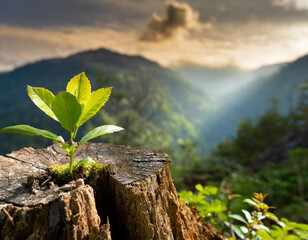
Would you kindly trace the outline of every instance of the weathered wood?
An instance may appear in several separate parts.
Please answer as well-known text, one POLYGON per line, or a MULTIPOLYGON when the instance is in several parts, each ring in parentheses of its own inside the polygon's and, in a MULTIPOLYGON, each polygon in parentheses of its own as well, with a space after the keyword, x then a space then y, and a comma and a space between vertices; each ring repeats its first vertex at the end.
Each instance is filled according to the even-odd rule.
POLYGON ((89 156, 97 162, 108 165, 108 170, 101 175, 91 186, 84 184, 82 179, 61 187, 55 186, 32 189, 27 186, 27 179, 29 175, 44 175, 48 166, 52 164, 66 164, 69 160, 61 150, 54 146, 43 149, 23 148, 4 157, 0 155, 0 202, 13 218, 15 227, 3 210, 0 214, 0 239, 112 239, 173 239, 223 239, 210 224, 204 223, 200 218, 196 217, 186 205, 180 202, 169 171, 169 160, 167 155, 154 152, 148 149, 97 143, 98 144, 89 143, 82 146, 76 154, 76 162, 85 156, 89 156))

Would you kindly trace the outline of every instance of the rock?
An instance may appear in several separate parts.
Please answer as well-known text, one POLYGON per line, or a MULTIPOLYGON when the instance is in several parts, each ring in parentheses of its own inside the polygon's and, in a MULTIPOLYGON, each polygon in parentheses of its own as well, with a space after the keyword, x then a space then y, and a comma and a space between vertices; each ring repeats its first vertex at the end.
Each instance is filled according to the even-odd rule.
POLYGON ((66 164, 69 160, 63 152, 54 145, 44 149, 23 148, 4 157, 0 155, 0 201, 14 221, 13 223, 4 211, 0 212, 0 239, 123 239, 200 239, 224 239, 209 223, 205 223, 193 214, 188 206, 180 202, 170 174, 169 167, 170 161, 166 154, 156 153, 148 149, 97 143, 89 143, 82 146, 76 153, 75 162, 88 155, 97 163, 109 165, 94 182, 85 182, 81 179, 62 186, 57 186, 38 188, 29 187, 29 182, 35 183, 28 176, 32 175, 37 176, 47 174, 46 169, 50 164, 66 164))
POLYGON ((269 163, 279 163, 284 160, 288 158, 288 151, 294 149, 301 147, 302 148, 308 148, 308 130, 307 128, 303 128, 288 134, 280 141, 266 149, 252 164, 251 167, 254 172, 258 172, 259 171, 263 168, 269 163))

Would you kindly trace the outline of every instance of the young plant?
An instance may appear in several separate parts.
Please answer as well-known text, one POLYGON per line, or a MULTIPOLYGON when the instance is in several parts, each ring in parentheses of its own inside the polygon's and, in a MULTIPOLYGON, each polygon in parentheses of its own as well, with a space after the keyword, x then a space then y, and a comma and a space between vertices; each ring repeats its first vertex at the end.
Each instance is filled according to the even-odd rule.
POLYGON ((67 85, 66 90, 61 92, 56 96, 48 90, 43 88, 27 86, 29 96, 36 106, 38 107, 50 117, 59 122, 70 134, 70 140, 67 144, 62 137, 49 131, 35 128, 28 125, 18 125, 6 127, 0 130, 0 133, 11 133, 22 134, 32 136, 42 136, 46 138, 52 139, 58 142, 58 146, 66 152, 70 158, 69 171, 72 176, 73 169, 73 161, 74 155, 78 148, 88 141, 99 136, 123 130, 123 128, 113 125, 103 125, 95 128, 82 137, 79 143, 75 143, 74 140, 78 131, 79 127, 96 114, 104 105, 108 99, 111 93, 112 87, 106 88, 101 88, 95 91, 91 92, 91 85, 84 72, 77 75, 70 80, 67 85))
POLYGON ((213 223, 216 228, 220 229, 222 234, 230 240, 242 239, 243 240, 308 240, 308 225, 306 224, 291 222, 284 218, 279 221, 278 217, 269 211, 272 207, 268 206, 264 201, 267 195, 268 194, 257 193, 250 199, 246 199, 243 201, 253 207, 253 211, 242 210, 244 217, 237 214, 232 214, 231 209, 231 201, 235 198, 241 197, 237 194, 232 194, 230 190, 226 191, 227 198, 226 203, 219 198, 222 192, 217 191, 220 189, 210 186, 202 187, 199 183, 196 186, 197 193, 195 195, 193 192, 184 190, 179 193, 180 200, 188 203, 189 206, 193 206, 198 208, 198 214, 213 223))
MULTIPOLYGON (((227 211, 227 205, 219 198, 218 193, 219 195, 219 190, 217 187, 211 186, 202 187, 202 184, 197 184, 195 187, 198 193, 194 194, 193 192, 189 191, 182 190, 179 194, 179 199, 184 202, 186 202, 191 206, 196 206, 198 209, 198 214, 206 219, 219 224, 223 222, 222 221, 227 219, 226 216, 225 211, 227 211)), ((221 227, 224 228, 224 226, 221 227)))

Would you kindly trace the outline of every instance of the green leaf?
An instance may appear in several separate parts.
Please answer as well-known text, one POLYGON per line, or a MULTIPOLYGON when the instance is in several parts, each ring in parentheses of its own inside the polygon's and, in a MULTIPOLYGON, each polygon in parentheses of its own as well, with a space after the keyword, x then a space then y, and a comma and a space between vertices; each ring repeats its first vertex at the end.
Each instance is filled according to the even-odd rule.
POLYGON ((180 201, 184 201, 182 202, 188 201, 188 205, 189 203, 189 202, 193 196, 193 193, 191 191, 187 191, 183 190, 179 192, 179 197, 180 201))
POLYGON ((281 221, 277 222, 277 224, 282 228, 283 228, 287 225, 281 221))
POLYGON ((245 235, 242 233, 241 228, 240 230, 237 226, 233 225, 232 226, 232 230, 236 233, 234 234, 238 234, 236 235, 241 239, 245 239, 245 235))
POLYGON ((218 191, 218 188, 216 187, 210 186, 206 186, 203 190, 203 194, 210 195, 216 195, 218 191))
POLYGON ((111 93, 112 87, 108 87, 110 88, 104 88, 98 89, 98 90, 91 93, 90 97, 87 102, 82 111, 82 114, 78 123, 78 127, 95 115, 104 105, 108 99, 111 93))
POLYGON ((95 161, 90 157, 89 156, 85 156, 82 160, 78 161, 77 166, 82 166, 89 163, 95 163, 95 161))
POLYGON ((273 240, 273 239, 269 234, 267 229, 262 229, 258 230, 258 235, 264 240, 273 240))
POLYGON ((245 202, 253 206, 256 206, 257 204, 257 203, 250 199, 246 199, 242 201, 245 202))
POLYGON ((248 211, 244 210, 241 211, 245 214, 245 216, 246 218, 249 223, 253 222, 252 221, 252 218, 250 213, 248 211))
POLYGON ((201 184, 198 184, 194 187, 200 192, 204 191, 203 190, 203 188, 201 184))
POLYGON ((51 92, 48 90, 43 88, 27 86, 28 94, 31 99, 37 107, 38 107, 43 111, 49 116, 55 120, 58 121, 58 120, 51 108, 52 104, 53 100, 54 102, 55 97, 52 92, 51 92))
MULTIPOLYGON (((232 229, 235 233, 236 234, 237 234, 240 239, 244 239, 245 237, 241 230, 236 226, 234 225, 232 225, 232 229)), ((224 220, 224 224, 228 227, 230 228, 231 227, 229 222, 225 221, 224 220)))
POLYGON ((227 208, 226 204, 218 199, 215 199, 215 200, 208 203, 209 202, 204 201, 204 202, 206 205, 204 206, 206 211, 209 212, 214 213, 218 213, 223 212, 227 210, 227 208))
POLYGON ((240 194, 231 194, 230 198, 231 196, 231 199, 242 197, 241 196, 240 194))
POLYGON ((81 114, 81 106, 80 104, 72 94, 67 92, 60 92, 55 98, 52 104, 52 109, 59 121, 62 126, 66 129, 71 132, 74 132, 76 126, 81 114))
POLYGON ((244 226, 240 226, 240 230, 245 234, 246 234, 250 231, 249 230, 248 228, 244 226))
POLYGON ((279 220, 276 215, 270 212, 266 212, 265 214, 266 218, 270 219, 278 223, 279 221, 279 220))
POLYGON ((6 127, 0 130, 0 133, 13 133, 26 135, 33 136, 42 136, 46 138, 52 139, 60 142, 64 142, 63 138, 60 136, 58 136, 46 130, 39 129, 32 127, 28 125, 14 125, 16 126, 12 126, 6 127))
POLYGON ((246 224, 248 224, 248 223, 242 216, 235 214, 230 214, 229 217, 236 220, 240 221, 246 224))
POLYGON ((268 232, 269 233, 270 232, 269 228, 262 224, 256 224, 258 225, 254 225, 254 228, 258 230, 262 230, 262 229, 268 232))
POLYGON ((283 240, 302 240, 306 238, 300 238, 294 235, 285 235, 287 236, 283 236, 283 240))
POLYGON ((80 141, 80 145, 81 145, 90 140, 99 136, 111 133, 116 132, 123 130, 123 128, 113 125, 104 125, 96 128, 87 133, 80 141))
POLYGON ((88 100, 90 96, 91 92, 91 86, 90 82, 86 76, 84 72, 82 73, 77 75, 72 78, 67 85, 66 91, 70 93, 76 97, 77 101, 81 104, 85 104, 88 100))
POLYGON ((74 149, 70 148, 73 146, 74 148, 73 144, 72 146, 64 142, 62 143, 56 144, 57 146, 63 150, 69 155, 70 155, 70 152, 74 149))

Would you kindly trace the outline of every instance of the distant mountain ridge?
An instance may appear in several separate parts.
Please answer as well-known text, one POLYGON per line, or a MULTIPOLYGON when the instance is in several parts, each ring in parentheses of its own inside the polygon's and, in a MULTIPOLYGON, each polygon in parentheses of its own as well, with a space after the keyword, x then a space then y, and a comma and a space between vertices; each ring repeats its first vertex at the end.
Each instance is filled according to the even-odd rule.
MULTIPOLYGON (((279 101, 279 109, 285 114, 295 105, 299 95, 297 88, 308 76, 308 56, 304 56, 293 62, 267 66, 252 72, 243 72, 230 69, 223 69, 220 75, 209 69, 196 68, 189 66, 185 69, 172 71, 140 56, 132 56, 120 54, 104 49, 99 49, 79 53, 65 58, 58 58, 31 63, 7 73, 0 74, 0 128, 9 125, 24 123, 51 130, 61 131, 57 123, 45 117, 43 113, 35 107, 27 96, 26 85, 45 87, 55 93, 64 90, 68 80, 84 70, 95 88, 113 86, 112 98, 101 113, 93 119, 86 128, 92 127, 102 123, 123 124, 127 127, 127 136, 111 139, 107 137, 107 141, 156 148, 169 149, 171 141, 175 146, 177 141, 189 139, 198 142, 201 149, 205 152, 220 142, 235 135, 237 124, 244 118, 255 120, 272 107, 270 99, 275 98, 279 101), (238 86, 226 95, 217 96, 213 99, 206 91, 206 84, 211 84, 212 88, 218 93, 238 79, 231 79, 237 76, 242 77, 245 75, 255 79, 242 84, 247 78, 240 79, 242 85, 238 86), (197 77, 193 80, 188 78, 193 76, 197 77), (204 81, 202 87, 198 81, 204 81)), ((1 144, 0 149, 0 154, 6 152, 31 144, 28 137, 9 135, 0 135, 1 144)), ((46 146, 46 142, 39 138, 33 141, 33 146, 46 146)))
POLYGON ((213 139, 212 146, 217 143, 223 141, 225 138, 234 136, 239 121, 245 118, 254 121, 273 107, 271 100, 274 99, 278 100, 278 108, 282 114, 286 114, 290 112, 290 110, 296 107, 299 98, 300 92, 298 88, 308 77, 308 55, 306 55, 293 62, 282 64, 274 74, 267 76, 266 75, 259 78, 250 83, 245 85, 233 92, 231 96, 223 101, 222 98, 220 109, 213 113, 209 113, 206 126, 204 124, 203 133, 205 138, 213 137, 213 132, 216 132, 215 139, 213 139))
POLYGON ((274 98, 279 101, 279 108, 284 114, 288 113, 290 109, 296 105, 296 101, 299 93, 298 88, 308 77, 308 54, 295 61, 284 66, 277 72, 271 76, 258 79, 255 84, 246 87, 240 90, 242 92, 241 97, 232 105, 239 108, 243 107, 243 102, 248 102, 253 103, 254 107, 260 106, 258 112, 262 112, 267 109, 266 105, 270 100, 274 98))
MULTIPOLYGON (((181 79, 178 75, 156 63, 139 56, 130 56, 121 54, 104 49, 99 49, 80 53, 64 58, 45 60, 25 65, 7 73, 0 74, 0 128, 10 125, 19 124, 28 124, 35 127, 48 129, 66 135, 61 130, 59 124, 46 116, 33 104, 27 95, 26 86, 44 87, 56 94, 60 91, 64 91, 67 83, 74 75, 84 71, 90 80, 94 90, 103 87, 113 86, 112 96, 102 111, 87 125, 83 131, 91 127, 103 124, 115 124, 126 128, 125 133, 118 134, 111 139, 105 137, 106 141, 138 146, 146 146, 154 148, 169 148, 171 143, 175 145, 178 139, 199 139, 197 128, 201 125, 206 98, 204 93, 181 79)), ((0 139, 1 143, 0 154, 25 146, 31 145, 37 147, 45 146, 50 143, 40 138, 33 138, 11 134, 1 134, 0 139)))
POLYGON ((274 74, 279 71, 282 67, 287 65, 289 63, 280 63, 276 64, 264 66, 252 71, 239 69, 234 67, 213 68, 193 65, 191 64, 183 65, 172 68, 173 70, 177 72, 182 76, 184 80, 192 84, 201 89, 206 93, 215 98, 218 99, 232 93, 236 90, 248 84, 261 78, 268 77, 274 74))

